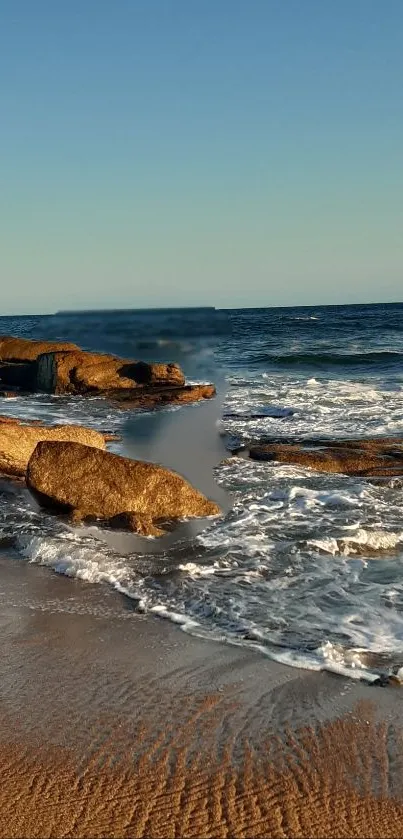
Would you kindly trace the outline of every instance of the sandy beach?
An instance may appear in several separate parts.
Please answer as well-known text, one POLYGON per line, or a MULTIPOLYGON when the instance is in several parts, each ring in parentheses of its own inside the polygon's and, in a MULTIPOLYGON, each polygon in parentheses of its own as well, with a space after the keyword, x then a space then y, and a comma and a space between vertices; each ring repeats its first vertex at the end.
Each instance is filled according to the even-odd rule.
POLYGON ((303 837, 400 836, 403 805, 400 795, 403 754, 401 695, 399 689, 371 687, 339 677, 283 667, 252 651, 192 638, 166 621, 137 615, 127 600, 111 590, 105 601, 105 590, 15 560, 1 559, 0 754, 0 835, 6 837, 216 837, 303 837))
POLYGON ((1 131, 0 320, 0 839, 365 839, 403 836, 403 108, 403 1, 243 0, 142 0, 0 0, 1 131))

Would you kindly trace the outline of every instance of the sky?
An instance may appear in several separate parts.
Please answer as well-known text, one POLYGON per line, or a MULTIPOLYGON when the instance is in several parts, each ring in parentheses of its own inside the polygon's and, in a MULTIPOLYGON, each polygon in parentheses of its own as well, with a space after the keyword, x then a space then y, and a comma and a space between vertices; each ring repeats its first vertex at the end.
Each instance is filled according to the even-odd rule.
POLYGON ((0 0, 0 313, 51 312, 57 309, 197 305, 225 307, 395 301, 403 299, 403 8, 402 0, 139 0, 0 0))

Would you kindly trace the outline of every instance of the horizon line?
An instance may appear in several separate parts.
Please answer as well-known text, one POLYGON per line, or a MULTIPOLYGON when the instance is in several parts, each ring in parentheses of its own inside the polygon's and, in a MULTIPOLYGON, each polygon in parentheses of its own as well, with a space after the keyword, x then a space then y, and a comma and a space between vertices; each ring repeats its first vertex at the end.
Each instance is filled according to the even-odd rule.
POLYGON ((60 315, 137 312, 164 312, 187 311, 232 311, 274 309, 307 309, 322 308, 355 307, 386 306, 403 305, 403 300, 393 300, 391 301, 381 301, 338 303, 329 303, 281 304, 246 306, 216 306, 210 305, 176 306, 157 307, 151 306, 135 307, 129 306, 121 308, 112 307, 92 308, 62 309, 51 312, 10 313, 6 314, 0 314, 0 318, 54 317, 60 315))

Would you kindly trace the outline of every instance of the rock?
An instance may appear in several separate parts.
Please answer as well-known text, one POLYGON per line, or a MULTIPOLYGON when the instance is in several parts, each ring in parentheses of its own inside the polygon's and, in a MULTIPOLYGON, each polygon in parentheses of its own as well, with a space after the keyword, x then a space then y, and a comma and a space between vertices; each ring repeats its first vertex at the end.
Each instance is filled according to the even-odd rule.
POLYGON ((371 682, 371 686, 388 687, 388 686, 397 687, 402 687, 402 682, 393 674, 381 674, 371 682))
POLYGON ((105 442, 112 442, 121 441, 122 439, 122 435, 118 433, 114 432, 102 432, 105 442))
POLYGON ((294 415, 293 409, 287 408, 279 408, 275 406, 266 406, 261 409, 253 410, 249 412, 225 412, 223 415, 223 420, 233 419, 246 421, 260 419, 268 419, 273 418, 277 419, 281 418, 285 419, 294 415))
POLYGON ((12 424, 17 425, 22 424, 22 420, 12 417, 5 415, 0 415, 0 423, 12 424))
MULTIPOLYGON (((216 515, 220 512, 218 505, 208 499, 179 475, 153 463, 136 461, 78 443, 70 443, 46 441, 38 443, 29 461, 27 472, 27 485, 43 506, 66 513, 78 511, 84 520, 99 520, 106 522, 114 519, 113 524, 125 522, 131 526, 141 520, 121 518, 133 513, 137 516, 148 517, 155 523, 186 517, 196 517, 216 515)), ((149 522, 147 518, 142 521, 149 522)))
POLYGON ((121 359, 107 354, 86 352, 69 343, 43 342, 2 336, 0 340, 0 382, 5 386, 29 392, 41 391, 56 394, 96 394, 108 398, 121 407, 131 408, 154 407, 159 405, 188 403, 213 397, 215 393, 214 385, 185 385, 185 375, 177 364, 151 363, 121 359))
POLYGON ((0 474, 16 477, 25 475, 29 460, 38 442, 43 440, 64 441, 70 441, 104 449, 105 445, 104 435, 91 429, 80 426, 68 425, 53 427, 46 427, 35 424, 25 424, 21 421, 3 417, 0 423, 0 474))
POLYGON ((107 522, 108 526, 114 529, 129 530, 139 535, 148 536, 159 536, 164 535, 165 531, 154 525, 151 516, 146 514, 140 515, 133 512, 124 512, 111 517, 107 522))
MULTIPOLYGON (((76 391, 73 381, 74 372, 77 367, 83 364, 88 355, 85 351, 69 352, 56 351, 42 354, 38 358, 36 368, 36 388, 40 391, 58 394, 67 393, 76 391)), ((112 357, 106 356, 99 356, 104 360, 112 357)))
POLYGON ((134 408, 148 408, 166 404, 184 404, 212 398, 216 395, 216 390, 214 385, 208 384, 202 385, 186 385, 182 387, 172 388, 171 387, 143 390, 112 391, 108 393, 108 398, 118 407, 129 409, 134 408))
POLYGON ((36 375, 35 364, 31 362, 20 363, 15 361, 14 363, 6 362, 0 363, 0 380, 3 386, 4 385, 18 389, 32 390, 35 386, 36 375))
POLYGON ((95 391, 102 392, 119 389, 132 389, 137 386, 146 388, 180 386, 184 384, 185 378, 179 366, 175 364, 166 364, 138 362, 129 362, 118 359, 102 363, 89 364, 86 362, 75 370, 74 381, 79 392, 95 391))
POLYGON ((78 346, 70 342, 36 341, 10 336, 0 336, 0 360, 12 362, 31 362, 36 361, 39 355, 57 350, 78 350, 78 346))
POLYGON ((311 468, 320 471, 372 478, 389 478, 403 475, 403 440, 399 438, 374 439, 336 440, 328 442, 313 440, 294 443, 264 443, 251 446, 249 450, 249 457, 255 460, 294 464, 311 468))
POLYGON ((36 373, 36 385, 39 390, 54 393, 87 393, 92 392, 105 393, 114 390, 162 386, 179 386, 184 384, 185 378, 179 366, 175 364, 157 364, 124 360, 109 355, 80 352, 52 352, 41 355, 38 359, 36 373))
POLYGON ((36 419, 26 420, 28 419, 22 419, 6 415, 0 415, 0 423, 5 423, 15 425, 43 426, 44 424, 42 420, 36 419))

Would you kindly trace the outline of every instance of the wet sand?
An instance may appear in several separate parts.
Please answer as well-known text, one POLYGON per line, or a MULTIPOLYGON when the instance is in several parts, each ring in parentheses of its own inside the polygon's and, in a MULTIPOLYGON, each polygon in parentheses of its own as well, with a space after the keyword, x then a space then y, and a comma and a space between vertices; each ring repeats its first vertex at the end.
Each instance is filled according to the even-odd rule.
POLYGON ((402 836, 403 722, 401 690, 370 687, 343 678, 284 667, 253 652, 192 638, 165 621, 138 616, 127 600, 114 591, 63 578, 41 568, 3 557, 0 561, 0 634, 0 836, 9 837, 141 837, 326 837, 402 836))

